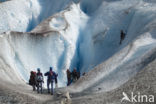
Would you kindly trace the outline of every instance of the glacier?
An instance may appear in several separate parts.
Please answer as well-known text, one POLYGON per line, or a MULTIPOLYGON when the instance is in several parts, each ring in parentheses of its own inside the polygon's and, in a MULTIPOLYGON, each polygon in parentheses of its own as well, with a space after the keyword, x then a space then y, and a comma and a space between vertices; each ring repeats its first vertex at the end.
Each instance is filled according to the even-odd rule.
POLYGON ((31 70, 35 71, 39 67, 44 74, 48 70, 51 65, 59 75, 59 86, 61 87, 66 85, 66 68, 71 70, 75 67, 82 73, 86 71, 87 75, 83 77, 76 83, 69 87, 70 90, 74 92, 87 91, 96 91, 99 87, 104 91, 108 91, 116 88, 125 83, 142 69, 156 58, 155 52, 156 44, 155 25, 156 27, 156 11, 156 5, 154 0, 99 0, 96 2, 93 0, 66 0, 62 1, 54 0, 13 0, 0 3, 0 45, 1 49, 0 54, 0 66, 1 68, 0 79, 14 83, 23 83, 23 81, 27 82, 29 78, 29 74, 31 70), (126 33, 126 37, 122 45, 119 45, 120 37, 120 30, 124 30, 126 33), (14 77, 10 74, 10 70, 15 75, 14 77))

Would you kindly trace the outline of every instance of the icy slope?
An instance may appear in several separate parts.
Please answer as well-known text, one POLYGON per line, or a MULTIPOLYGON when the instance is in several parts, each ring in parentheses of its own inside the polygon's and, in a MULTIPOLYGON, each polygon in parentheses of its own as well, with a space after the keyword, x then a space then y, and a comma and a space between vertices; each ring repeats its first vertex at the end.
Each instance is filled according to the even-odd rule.
POLYGON ((92 70, 84 76, 77 82, 71 86, 70 86, 68 90, 71 92, 81 92, 79 91, 93 92, 110 91, 116 88, 117 88, 126 82, 141 70, 141 69, 145 67, 156 58, 156 41, 151 39, 150 37, 142 36, 137 40, 130 44, 125 48, 106 61, 101 64, 97 66, 92 70))

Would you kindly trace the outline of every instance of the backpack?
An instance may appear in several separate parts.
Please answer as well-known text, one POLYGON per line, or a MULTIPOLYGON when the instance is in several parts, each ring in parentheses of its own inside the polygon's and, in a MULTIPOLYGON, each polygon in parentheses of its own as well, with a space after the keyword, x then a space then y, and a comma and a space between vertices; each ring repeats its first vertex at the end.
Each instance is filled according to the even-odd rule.
POLYGON ((50 76, 53 76, 53 71, 50 71, 50 76))
POLYGON ((55 72, 51 71, 50 70, 49 75, 51 80, 54 80, 55 78, 55 72))
POLYGON ((37 80, 38 82, 42 82, 43 80, 43 76, 41 75, 37 75, 37 80))

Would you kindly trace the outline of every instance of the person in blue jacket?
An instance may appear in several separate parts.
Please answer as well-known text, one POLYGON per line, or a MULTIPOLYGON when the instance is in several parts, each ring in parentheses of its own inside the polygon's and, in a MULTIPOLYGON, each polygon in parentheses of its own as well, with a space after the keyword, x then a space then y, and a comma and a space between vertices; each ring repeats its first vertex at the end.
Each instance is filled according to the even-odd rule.
POLYGON ((57 74, 54 72, 52 67, 50 67, 50 70, 43 75, 47 76, 47 85, 48 93, 51 93, 52 96, 54 92, 53 89, 53 84, 54 80, 56 85, 57 82, 56 81, 58 74, 57 74), (49 86, 49 85, 51 85, 51 92, 49 86))

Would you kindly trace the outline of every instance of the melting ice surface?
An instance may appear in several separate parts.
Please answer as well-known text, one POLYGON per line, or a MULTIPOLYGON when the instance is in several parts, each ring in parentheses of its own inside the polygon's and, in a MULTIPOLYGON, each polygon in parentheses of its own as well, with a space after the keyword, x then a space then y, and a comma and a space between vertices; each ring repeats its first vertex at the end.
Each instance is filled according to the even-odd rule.
MULTIPOLYGON (((81 73, 85 72, 89 72, 88 78, 87 82, 80 80, 78 87, 79 91, 89 88, 94 91, 96 87, 103 87, 105 91, 110 90, 124 83, 135 74, 144 66, 142 63, 146 63, 141 60, 148 60, 147 55, 153 55, 152 53, 156 46, 156 30, 155 32, 156 24, 156 5, 154 0, 103 0, 96 1, 92 0, 84 0, 80 1, 74 0, 75 3, 71 3, 71 0, 58 1, 58 0, 14 0, 6 2, 0 3, 0 45, 2 50, 0 52, 0 59, 1 68, 3 73, 0 78, 7 76, 7 81, 12 81, 11 76, 4 72, 9 69, 14 70, 18 77, 22 77, 26 81, 28 81, 30 70, 36 70, 39 66, 43 73, 49 70, 49 66, 53 66, 54 70, 59 74, 59 86, 66 86, 66 68, 72 70, 75 66, 81 73), (126 37, 122 45, 119 45, 120 37, 120 31, 122 28, 126 34, 126 37), (17 32, 6 32, 8 31, 19 31, 17 32), (103 62, 104 66, 99 65, 103 62), (7 64, 8 69, 5 68, 7 64)), ((153 59, 150 59, 145 65, 146 65, 153 59)))

